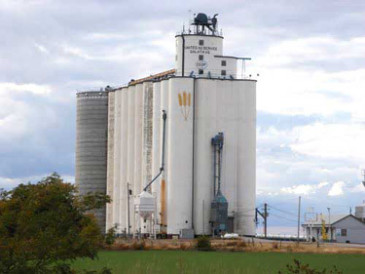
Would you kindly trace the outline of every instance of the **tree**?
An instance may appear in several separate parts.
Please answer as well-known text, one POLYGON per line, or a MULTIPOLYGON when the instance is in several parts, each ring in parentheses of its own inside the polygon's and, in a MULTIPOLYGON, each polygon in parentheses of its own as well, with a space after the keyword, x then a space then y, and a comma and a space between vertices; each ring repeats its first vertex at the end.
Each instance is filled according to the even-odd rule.
POLYGON ((0 273, 47 273, 54 272, 58 268, 65 268, 65 261, 75 259, 79 257, 86 257, 94 259, 103 241, 103 237, 93 215, 88 212, 93 209, 101 208, 110 200, 108 196, 98 193, 94 194, 90 193, 83 196, 78 196, 76 187, 70 183, 66 183, 55 173, 35 184, 22 184, 10 191, 0 190, 0 273))

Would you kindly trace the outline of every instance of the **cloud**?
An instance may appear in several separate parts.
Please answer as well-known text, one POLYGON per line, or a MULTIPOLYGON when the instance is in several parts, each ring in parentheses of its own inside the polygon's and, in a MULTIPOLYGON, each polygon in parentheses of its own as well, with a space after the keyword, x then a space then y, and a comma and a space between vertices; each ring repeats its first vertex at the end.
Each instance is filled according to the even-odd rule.
POLYGON ((312 185, 304 184, 281 188, 280 190, 282 193, 300 195, 307 195, 316 193, 317 191, 318 190, 328 185, 330 183, 326 182, 321 182, 317 185, 312 185))
POLYGON ((328 193, 328 196, 340 196, 344 194, 344 192, 343 188, 345 187, 345 183, 341 181, 337 182, 335 182, 332 186, 328 193))
POLYGON ((365 125, 359 123, 337 124, 330 124, 316 123, 314 124, 295 128, 297 136, 298 136, 296 142, 291 144, 290 147, 293 151, 303 154, 324 158, 350 159, 357 162, 365 162, 365 148, 362 144, 365 137, 365 125))
POLYGON ((283 188, 281 188, 281 192, 292 194, 301 195, 307 195, 311 193, 315 193, 315 187, 310 185, 300 185, 296 186, 289 187, 283 188))
MULTIPOLYGON (((310 37, 300 38, 293 40, 287 40, 276 44, 269 48, 266 53, 257 60, 257 66, 262 66, 274 68, 280 68, 283 66, 288 66, 295 65, 295 69, 308 68, 312 65, 316 66, 319 62, 323 62, 322 64, 339 60, 342 64, 347 62, 352 59, 356 59, 360 60, 364 58, 362 51, 365 46, 365 37, 356 37, 346 40, 342 40, 331 37, 322 36, 320 37, 310 37)), ((340 70, 344 67, 340 66, 336 69, 340 70)))
POLYGON ((50 94, 52 90, 50 86, 46 85, 42 85, 31 83, 20 83, 0 82, 0 94, 2 95, 9 94, 14 92, 23 93, 31 93, 37 95, 41 95, 45 96, 50 94))
POLYGON ((50 54, 49 50, 44 46, 40 44, 36 43, 34 43, 34 46, 41 52, 45 54, 50 54))
POLYGON ((320 182, 318 185, 318 189, 320 189, 328 185, 330 183, 326 182, 320 182))

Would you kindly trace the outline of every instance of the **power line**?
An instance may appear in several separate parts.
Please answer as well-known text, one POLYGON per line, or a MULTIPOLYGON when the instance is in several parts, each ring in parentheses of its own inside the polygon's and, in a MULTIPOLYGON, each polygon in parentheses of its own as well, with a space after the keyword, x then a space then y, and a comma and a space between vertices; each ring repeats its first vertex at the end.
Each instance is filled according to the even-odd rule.
POLYGON ((294 216, 297 216, 297 214, 284 210, 274 207, 270 205, 270 209, 271 207, 272 209, 280 211, 280 212, 294 216))
POLYGON ((297 220, 295 219, 290 219, 286 217, 274 214, 271 213, 270 216, 274 216, 280 218, 291 222, 295 222, 296 224, 297 220))

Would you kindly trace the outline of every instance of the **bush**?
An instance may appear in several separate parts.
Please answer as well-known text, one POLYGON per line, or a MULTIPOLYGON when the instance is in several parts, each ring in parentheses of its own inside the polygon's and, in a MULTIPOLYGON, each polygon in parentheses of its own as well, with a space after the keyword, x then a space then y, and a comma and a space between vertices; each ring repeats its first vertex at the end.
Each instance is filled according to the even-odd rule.
POLYGON ((105 244, 108 246, 112 246, 110 245, 114 244, 116 237, 116 227, 111 227, 113 228, 108 229, 108 231, 105 236, 105 244))
POLYGON ((197 250, 202 251, 209 251, 213 250, 211 246, 211 242, 209 237, 204 236, 197 238, 196 248, 197 250))
MULTIPOLYGON (((343 272, 337 269, 336 266, 333 266, 332 270, 327 271, 326 269, 321 270, 317 270, 312 268, 310 268, 308 264, 303 264, 298 260, 294 259, 294 263, 293 265, 289 265, 288 263, 287 267, 286 265, 287 271, 286 273, 290 273, 307 274, 342 274, 343 272)), ((280 271, 278 273, 280 274, 285 273, 280 271)))

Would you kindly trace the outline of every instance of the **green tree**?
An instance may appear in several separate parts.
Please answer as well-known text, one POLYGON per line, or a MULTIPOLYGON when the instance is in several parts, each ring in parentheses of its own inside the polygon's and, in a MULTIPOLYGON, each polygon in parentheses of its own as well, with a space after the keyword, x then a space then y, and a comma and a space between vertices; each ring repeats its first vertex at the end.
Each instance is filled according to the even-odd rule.
POLYGON ((82 196, 78 196, 76 187, 64 181, 55 173, 35 184, 22 184, 10 191, 0 190, 0 273, 45 273, 56 272, 58 268, 63 274, 65 269, 70 269, 65 262, 81 257, 95 258, 103 241, 103 237, 95 219, 89 210, 100 208, 110 201, 109 197, 103 194, 89 194, 82 196))

